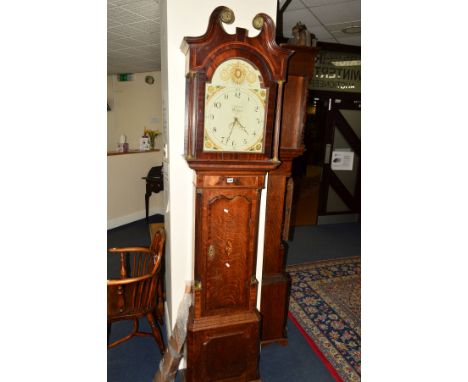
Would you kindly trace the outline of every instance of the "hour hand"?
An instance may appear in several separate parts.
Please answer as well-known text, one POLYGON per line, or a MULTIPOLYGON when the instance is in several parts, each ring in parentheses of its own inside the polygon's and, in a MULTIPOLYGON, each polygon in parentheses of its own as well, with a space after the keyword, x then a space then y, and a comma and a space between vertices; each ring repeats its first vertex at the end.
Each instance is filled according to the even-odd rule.
POLYGON ((230 129, 229 135, 228 136, 226 140, 226 144, 229 141, 233 131, 236 121, 236 119, 231 123, 230 123, 228 128, 230 129))

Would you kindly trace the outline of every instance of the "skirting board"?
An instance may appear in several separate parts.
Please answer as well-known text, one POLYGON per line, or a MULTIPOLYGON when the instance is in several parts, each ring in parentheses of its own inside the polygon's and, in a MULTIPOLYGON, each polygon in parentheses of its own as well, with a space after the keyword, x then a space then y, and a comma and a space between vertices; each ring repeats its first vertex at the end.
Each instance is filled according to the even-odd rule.
POLYGON ((331 224, 346 223, 350 223, 359 222, 360 218, 360 214, 356 214, 350 213, 351 214, 346 214, 326 215, 318 216, 317 221, 317 225, 331 224))
MULTIPOLYGON (((107 230, 112 229, 132 222, 146 218, 145 217, 145 211, 144 209, 134 213, 112 219, 108 219, 107 222, 107 230)), ((149 216, 156 214, 164 214, 163 210, 159 208, 154 208, 156 209, 150 209, 149 214, 149 216)))

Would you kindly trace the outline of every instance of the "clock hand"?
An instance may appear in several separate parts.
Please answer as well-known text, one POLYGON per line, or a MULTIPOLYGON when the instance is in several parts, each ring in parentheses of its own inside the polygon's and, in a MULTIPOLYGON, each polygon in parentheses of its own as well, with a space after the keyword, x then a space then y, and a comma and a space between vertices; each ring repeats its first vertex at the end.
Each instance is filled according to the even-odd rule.
POLYGON ((242 125, 239 121, 237 117, 235 117, 234 123, 237 123, 242 130, 247 134, 248 134, 248 133, 245 126, 242 125))
POLYGON ((233 131, 236 119, 236 117, 233 122, 229 124, 230 130, 229 134, 226 140, 226 144, 230 139, 230 135, 231 136, 233 131))

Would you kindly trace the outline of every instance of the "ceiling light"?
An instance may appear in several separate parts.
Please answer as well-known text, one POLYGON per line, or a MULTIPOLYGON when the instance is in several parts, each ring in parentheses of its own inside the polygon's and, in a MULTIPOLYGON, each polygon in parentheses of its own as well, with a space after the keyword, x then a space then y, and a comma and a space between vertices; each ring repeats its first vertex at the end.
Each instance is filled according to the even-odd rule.
POLYGON ((352 25, 354 26, 349 26, 342 29, 342 32, 346 34, 357 34, 361 32, 361 26, 357 25, 352 25))

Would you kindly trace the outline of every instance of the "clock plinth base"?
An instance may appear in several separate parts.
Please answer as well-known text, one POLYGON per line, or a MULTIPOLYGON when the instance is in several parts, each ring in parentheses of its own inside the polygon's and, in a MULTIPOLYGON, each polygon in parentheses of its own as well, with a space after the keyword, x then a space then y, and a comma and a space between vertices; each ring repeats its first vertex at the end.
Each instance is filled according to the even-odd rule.
POLYGON ((186 382, 218 381, 223 382, 249 382, 260 381, 259 376, 258 363, 260 346, 259 341, 260 322, 261 318, 258 310, 220 316, 209 316, 194 320, 193 306, 189 315, 187 339, 187 367, 185 377, 186 382))
POLYGON ((290 276, 286 273, 281 273, 277 274, 272 274, 264 275, 262 280, 261 299, 261 309, 263 320, 261 339, 261 344, 266 345, 274 342, 284 346, 288 344, 286 328, 288 310, 290 283, 290 276))

